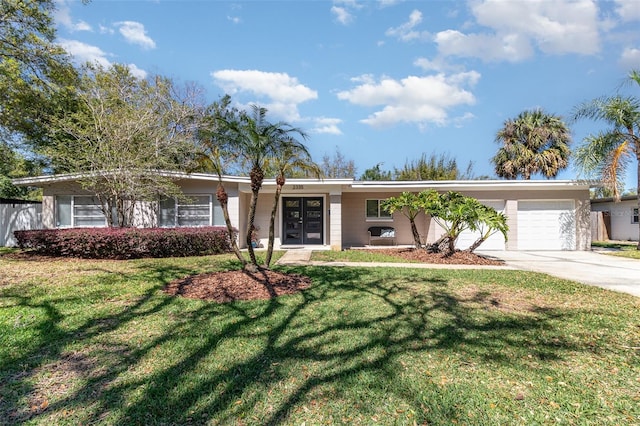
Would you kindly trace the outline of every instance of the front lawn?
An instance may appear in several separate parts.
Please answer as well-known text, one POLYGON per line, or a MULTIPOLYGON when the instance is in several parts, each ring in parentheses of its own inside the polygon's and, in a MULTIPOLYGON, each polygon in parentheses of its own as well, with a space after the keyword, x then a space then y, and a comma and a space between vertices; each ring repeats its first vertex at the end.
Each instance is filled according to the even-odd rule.
POLYGON ((637 242, 592 242, 592 248, 605 248, 610 250, 603 252, 606 254, 622 257, 634 259, 640 259, 640 252, 637 248, 637 242))
POLYGON ((0 423, 43 424, 401 424, 588 424, 609 425, 640 424, 640 299, 534 273, 506 270, 436 270, 379 268, 299 267, 279 270, 306 274, 314 285, 305 292, 268 301, 237 302, 222 304, 167 296, 161 289, 172 280, 191 274, 228 269, 237 265, 230 256, 121 261, 29 260, 0 255, 0 423))

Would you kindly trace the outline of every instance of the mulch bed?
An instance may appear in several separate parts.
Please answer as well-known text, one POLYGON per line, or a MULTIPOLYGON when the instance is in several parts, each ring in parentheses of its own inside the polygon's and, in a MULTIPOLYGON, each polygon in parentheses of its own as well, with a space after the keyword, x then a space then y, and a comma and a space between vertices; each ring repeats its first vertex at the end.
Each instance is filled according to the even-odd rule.
POLYGON ((475 265, 504 265, 504 261, 485 257, 472 253, 464 251, 456 251, 450 256, 445 256, 439 253, 430 253, 425 250, 418 250, 414 248, 391 248, 389 249, 374 249, 369 251, 375 253, 380 253, 402 259, 408 261, 433 264, 452 264, 475 265))
MULTIPOLYGON (((167 294, 224 303, 240 300, 265 300, 287 294, 293 294, 310 287, 311 281, 308 277, 297 274, 288 274, 270 270, 261 270, 254 273, 243 270, 228 271, 196 275, 173 281, 166 286, 164 290, 167 294)), ((375 249, 375 253, 383 253, 409 261, 416 261, 425 263, 444 264, 489 265, 502 265, 503 262, 493 259, 486 258, 472 253, 462 252, 457 252, 450 256, 446 257, 439 254, 428 253, 424 250, 406 249, 375 249)))
POLYGON ((190 276, 183 279, 175 280, 167 285, 164 290, 168 294, 181 296, 189 298, 215 301, 221 303, 231 302, 237 300, 264 300, 287 294, 293 294, 310 287, 311 283, 310 278, 297 274, 287 274, 270 270, 261 270, 254 273, 243 270, 235 270, 190 276))

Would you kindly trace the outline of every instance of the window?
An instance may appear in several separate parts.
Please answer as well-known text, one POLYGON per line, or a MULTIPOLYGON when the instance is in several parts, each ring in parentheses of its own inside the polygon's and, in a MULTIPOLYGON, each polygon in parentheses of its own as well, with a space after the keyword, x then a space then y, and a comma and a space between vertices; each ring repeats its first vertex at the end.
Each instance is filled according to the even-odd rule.
POLYGON ((632 224, 636 224, 640 223, 639 218, 639 209, 637 208, 632 209, 631 222, 632 224))
POLYGON ((381 208, 380 203, 384 200, 370 199, 366 201, 366 219, 381 219, 388 220, 392 219, 392 215, 381 208))
POLYGON ((100 203, 96 197, 92 196, 80 196, 62 195, 56 197, 56 227, 62 228, 67 227, 102 227, 106 226, 106 219, 102 211, 100 203))
POLYGON ((178 200, 174 198, 168 198, 160 201, 160 205, 158 218, 159 226, 164 227, 177 227, 216 226, 224 226, 225 224, 222 209, 218 202, 213 203, 211 195, 188 195, 188 200, 178 200))

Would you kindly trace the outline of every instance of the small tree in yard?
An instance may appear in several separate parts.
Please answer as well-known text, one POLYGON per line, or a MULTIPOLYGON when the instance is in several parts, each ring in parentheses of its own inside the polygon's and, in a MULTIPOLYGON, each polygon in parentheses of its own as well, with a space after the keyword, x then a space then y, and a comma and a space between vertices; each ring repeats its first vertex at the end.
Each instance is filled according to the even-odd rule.
POLYGON ((474 228, 480 233, 479 238, 465 251, 472 252, 476 249, 490 237, 498 232, 501 232, 506 242, 507 239, 508 226, 506 216, 502 213, 498 212, 493 208, 482 204, 475 200, 474 200, 476 204, 476 214, 477 216, 474 228))
POLYGON ((392 214, 397 211, 401 212, 409 220, 414 243, 416 248, 421 248, 422 244, 420 240, 420 236, 415 221, 416 217, 424 210, 425 199, 430 196, 430 193, 424 191, 418 194, 408 192, 404 192, 400 195, 396 197, 391 197, 381 202, 381 206, 384 210, 392 214))
POLYGON ((57 143, 49 152, 56 170, 83 173, 79 181, 84 188, 92 192, 100 202, 109 226, 132 227, 133 213, 136 201, 156 201, 162 197, 179 195, 180 191, 171 178, 157 171, 184 169, 186 161, 192 156, 195 124, 200 115, 199 92, 189 87, 181 94, 170 80, 159 76, 149 80, 137 79, 126 66, 114 65, 107 69, 97 65, 86 65, 76 94, 78 108, 64 112, 64 116, 56 120, 53 127, 58 134, 57 143))
POLYGON ((236 231, 232 225, 228 209, 228 194, 224 186, 223 177, 227 168, 236 162, 238 155, 234 146, 229 143, 232 139, 229 133, 228 123, 236 122, 238 115, 238 110, 230 107, 231 99, 227 94, 218 102, 214 102, 208 107, 203 120, 197 134, 197 151, 195 157, 195 166, 193 171, 212 172, 217 175, 218 179, 216 198, 220 204, 230 240, 232 250, 243 266, 248 263, 242 254, 238 245, 236 231))
POLYGON ((424 208, 426 213, 430 215, 437 224, 444 229, 445 233, 438 241, 428 248, 433 251, 442 251, 446 255, 452 255, 455 251, 455 244, 459 236, 463 231, 468 229, 475 230, 477 220, 476 205, 471 197, 466 197, 459 193, 451 191, 444 194, 439 194, 434 191, 429 191, 429 196, 425 198, 424 208))

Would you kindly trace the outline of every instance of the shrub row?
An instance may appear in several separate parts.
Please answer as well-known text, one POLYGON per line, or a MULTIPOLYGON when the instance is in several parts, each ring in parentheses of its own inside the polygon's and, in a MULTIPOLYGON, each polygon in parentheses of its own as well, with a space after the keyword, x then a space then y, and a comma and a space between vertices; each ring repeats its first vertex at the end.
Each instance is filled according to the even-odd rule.
POLYGON ((38 254, 52 256, 73 257, 99 259, 126 259, 148 257, 160 258, 165 257, 181 257, 223 253, 231 251, 231 245, 226 227, 199 227, 197 228, 83 228, 16 231, 15 236, 20 248, 29 249, 38 254))

